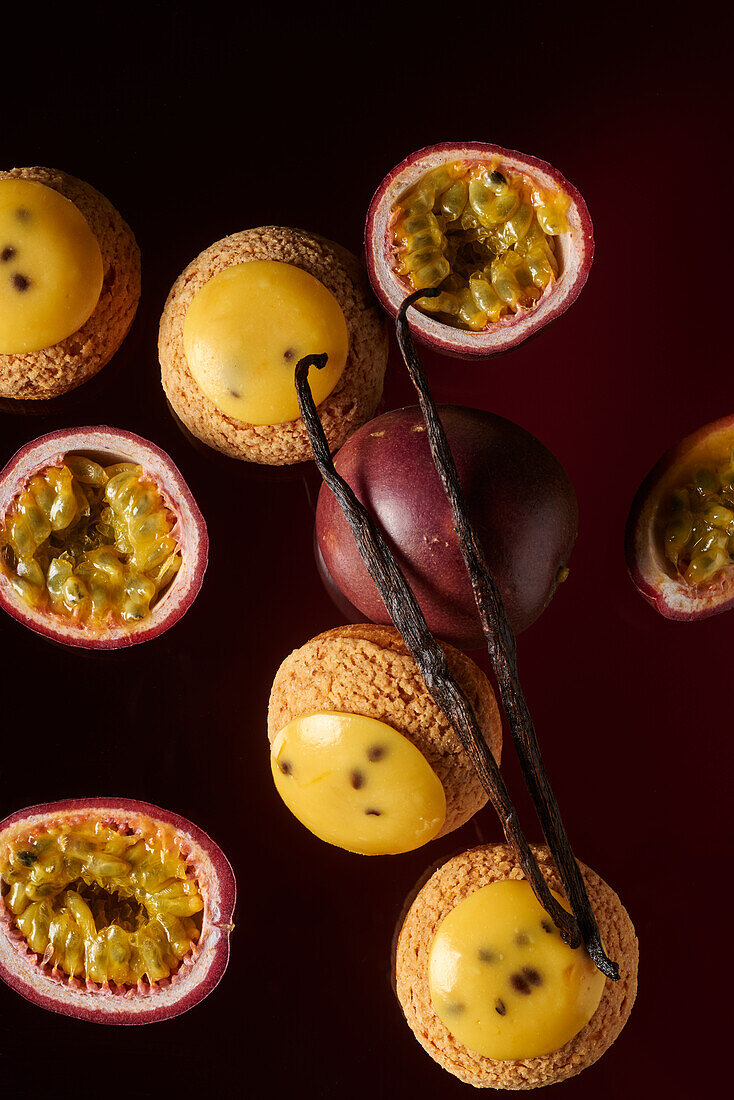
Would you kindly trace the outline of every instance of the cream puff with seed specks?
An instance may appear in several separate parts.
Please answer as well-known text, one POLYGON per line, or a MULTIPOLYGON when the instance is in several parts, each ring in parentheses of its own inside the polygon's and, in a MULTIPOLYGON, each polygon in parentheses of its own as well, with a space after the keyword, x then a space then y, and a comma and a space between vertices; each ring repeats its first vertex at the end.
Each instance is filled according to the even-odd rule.
MULTIPOLYGON (((395 961, 396 992, 407 1022, 421 1045, 438 1064, 463 1081, 481 1089, 525 1090, 559 1082, 578 1074, 598 1060, 619 1036, 631 1013, 637 992, 638 944, 632 923, 617 894, 593 871, 579 863, 606 953, 619 965, 620 979, 614 982, 599 973, 583 948, 570 949, 533 895, 513 850, 506 844, 481 846, 457 856, 440 867, 420 890, 409 909, 398 938, 395 961)), ((546 847, 532 848, 546 882, 565 908, 559 875, 546 847)))
POLYGON ((228 456, 266 465, 286 465, 312 459, 311 445, 299 411, 294 380, 295 365, 304 356, 327 354, 326 366, 309 372, 309 383, 330 448, 335 451, 350 434, 374 415, 382 393, 388 346, 386 322, 373 299, 361 262, 347 250, 321 237, 296 229, 269 226, 238 232, 210 246, 189 265, 172 286, 160 323, 159 344, 162 384, 175 415, 194 436, 228 456))
POLYGON ((90 185, 57 169, 34 167, 0 172, 0 398, 37 400, 56 397, 80 386, 104 367, 120 347, 133 322, 140 296, 140 253, 132 231, 109 201, 90 185))

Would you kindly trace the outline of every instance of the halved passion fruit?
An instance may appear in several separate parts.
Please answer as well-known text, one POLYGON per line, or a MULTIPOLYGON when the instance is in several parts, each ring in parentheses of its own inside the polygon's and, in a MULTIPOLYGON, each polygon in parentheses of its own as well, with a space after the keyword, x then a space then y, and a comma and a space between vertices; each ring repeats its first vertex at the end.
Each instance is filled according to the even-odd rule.
POLYGON ((61 430, 39 438, 20 450, 0 474, 0 607, 37 633, 74 647, 113 649, 148 640, 164 632, 187 611, 200 589, 207 562, 208 542, 205 522, 183 477, 165 452, 133 433, 103 426, 61 430))
POLYGON ((728 416, 702 427, 663 456, 640 486, 631 509, 626 531, 626 557, 632 580, 644 597, 665 617, 684 621, 707 617, 728 610, 734 601, 734 416, 728 416))
POLYGON ((440 288, 440 295, 422 299, 409 319, 416 337, 439 350, 462 358, 485 357, 515 346, 565 311, 576 298, 588 276, 594 249, 592 222, 582 196, 555 168, 540 160, 484 142, 436 144, 412 154, 391 171, 375 193, 366 220, 366 260, 372 285, 383 306, 393 317, 406 295, 420 288, 440 288))
POLYGON ((0 823, 0 978, 28 1000, 49 1010, 99 1023, 132 1024, 152 1023, 183 1013, 203 999, 220 981, 228 962, 236 886, 230 863, 212 839, 184 818, 142 801, 100 798, 57 802, 21 810, 0 823))

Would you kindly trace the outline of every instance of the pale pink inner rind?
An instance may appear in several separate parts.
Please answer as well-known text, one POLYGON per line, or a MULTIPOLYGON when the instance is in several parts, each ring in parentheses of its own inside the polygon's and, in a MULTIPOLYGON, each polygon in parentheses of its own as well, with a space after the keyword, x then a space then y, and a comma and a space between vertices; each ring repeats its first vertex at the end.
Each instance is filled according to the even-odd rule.
POLYGON ((576 297, 586 278, 593 254, 593 240, 588 212, 577 192, 554 170, 543 164, 491 146, 468 144, 453 148, 446 146, 432 147, 396 169, 384 181, 373 200, 367 226, 368 265, 374 288, 386 309, 394 315, 411 288, 394 271, 393 260, 392 220, 396 201, 428 171, 454 159, 470 162, 487 162, 495 152, 506 170, 526 176, 547 190, 562 190, 571 198, 567 216, 569 231, 555 238, 560 274, 534 306, 502 319, 477 333, 449 326, 414 309, 410 315, 411 327, 431 344, 453 350, 460 355, 490 354, 515 344, 562 312, 576 297))
POLYGON ((705 426, 683 440, 679 445, 663 456, 641 486, 632 509, 628 547, 628 566, 634 582, 643 595, 667 617, 684 620, 701 617, 725 610, 734 598, 734 568, 730 568, 700 587, 688 585, 679 576, 673 575, 658 536, 661 512, 671 492, 678 486, 692 480, 702 461, 701 451, 705 445, 706 452, 726 451, 727 445, 725 437, 729 437, 729 449, 734 443, 734 421, 728 417, 705 426))
MULTIPOLYGON (((64 824, 71 825, 91 818, 119 828, 155 834, 177 847, 194 869, 204 903, 202 935, 192 954, 183 960, 178 971, 168 979, 152 985, 140 983, 134 988, 113 988, 72 979, 42 963, 41 958, 29 950, 20 932, 14 928, 11 914, 0 903, 0 971, 4 980, 25 997, 55 1011, 107 1023, 144 1022, 177 1014, 201 1000, 217 983, 226 967, 235 895, 234 878, 226 858, 210 838, 175 814, 164 820, 128 807, 136 803, 81 800, 65 804, 50 805, 37 813, 23 811, 0 825, 0 849, 33 831, 64 824)), ((149 806, 150 810, 160 815, 158 807, 149 806)))
POLYGON ((112 623, 100 627, 80 626, 63 616, 32 608, 14 591, 6 577, 0 573, 0 603, 14 617, 36 631, 66 644, 104 648, 114 648, 153 638, 173 624, 189 607, 200 589, 208 558, 208 540, 204 520, 181 474, 166 454, 153 444, 132 433, 102 426, 56 432, 32 442, 19 451, 0 474, 0 522, 33 475, 51 465, 62 463, 65 455, 71 452, 92 453, 114 461, 124 460, 138 463, 160 491, 166 504, 178 519, 172 531, 181 548, 182 564, 174 580, 146 618, 131 628, 112 623))

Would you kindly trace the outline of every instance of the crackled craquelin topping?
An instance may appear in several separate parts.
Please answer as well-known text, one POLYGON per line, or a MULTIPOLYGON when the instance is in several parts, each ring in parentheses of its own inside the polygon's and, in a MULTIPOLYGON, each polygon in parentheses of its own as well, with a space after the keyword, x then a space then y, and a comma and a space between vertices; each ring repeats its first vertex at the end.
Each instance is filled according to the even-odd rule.
POLYGON ((35 475, 14 502, 0 530, 0 568, 16 592, 28 604, 92 626, 111 621, 132 625, 145 618, 177 572, 182 562, 174 533, 175 517, 166 506, 156 486, 143 475, 141 466, 124 461, 106 467, 82 455, 68 454, 62 466, 51 466, 35 475))
POLYGON ((677 573, 690 585, 700 585, 714 582, 734 559, 734 455, 719 466, 704 465, 685 483, 673 490, 665 504, 663 540, 665 555, 677 573))
POLYGON ((455 162, 439 166, 426 174, 395 203, 392 224, 395 269, 410 289, 441 288, 441 295, 419 301, 418 307, 437 316, 439 321, 477 332, 504 318, 531 308, 559 273, 553 238, 569 229, 565 214, 570 201, 561 190, 551 193, 541 190, 528 177, 499 170, 498 160, 488 164, 455 162))
POLYGON ((119 828, 97 821, 48 828, 15 838, 0 854, 0 887, 5 908, 29 949, 40 957, 40 961, 74 979, 121 986, 160 982, 176 974, 181 962, 193 950, 199 938, 204 904, 198 885, 179 849, 167 845, 152 826, 150 833, 119 828))
MULTIPOLYGON (((396 990, 409 1026, 431 1057, 462 1080, 477 1087, 514 1090, 536 1088, 572 1077, 597 1060, 619 1035, 633 1007, 637 988, 638 946, 632 923, 615 892, 592 871, 579 863, 607 953, 619 963, 621 978, 618 982, 606 981, 598 1007, 587 1024, 563 1046, 553 1052, 528 1059, 495 1059, 478 1053, 459 1040, 437 1013, 432 1000, 429 979, 429 959, 434 938, 453 909, 484 886, 503 881, 522 881, 525 877, 513 851, 507 844, 481 846, 451 859, 436 872, 415 897, 402 927, 396 949, 396 990)), ((509 1013, 527 998, 538 998, 540 988, 533 976, 522 975, 522 967, 534 964, 518 955, 508 977, 520 973, 532 991, 504 1001, 509 1013)), ((550 888, 558 895, 563 888, 547 847, 533 847, 533 852, 550 888)), ((494 939, 486 939, 476 945, 491 950, 499 946, 494 939)), ((493 965, 476 955, 477 967, 493 965)), ((498 1020, 502 1019, 494 1004, 491 1009, 498 1020)), ((541 925, 536 935, 547 935, 541 925)))

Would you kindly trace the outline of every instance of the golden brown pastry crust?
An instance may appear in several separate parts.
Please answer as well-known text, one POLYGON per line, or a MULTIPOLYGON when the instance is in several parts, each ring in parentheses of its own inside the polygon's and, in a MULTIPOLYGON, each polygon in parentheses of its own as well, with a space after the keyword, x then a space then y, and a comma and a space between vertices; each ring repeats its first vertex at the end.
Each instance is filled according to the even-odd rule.
POLYGON ((82 327, 61 342, 39 351, 19 354, 0 354, 0 398, 37 399, 53 398, 74 389, 91 378, 108 363, 122 343, 132 324, 140 297, 141 277, 140 251, 132 231, 108 199, 87 183, 56 169, 32 167, 0 172, 0 179, 19 178, 41 182, 69 199, 82 213, 98 241, 103 261, 103 285, 96 308, 82 327))
MULTIPOLYGON (((618 982, 607 980, 596 1014, 574 1038, 552 1054, 524 1060, 494 1060, 471 1051, 454 1038, 433 1010, 428 983, 428 961, 432 940, 443 919, 459 902, 483 886, 504 879, 521 879, 525 877, 510 846, 502 844, 478 847, 453 858, 437 870, 414 899, 399 935, 396 953, 396 991, 407 1021, 419 1042, 441 1066, 471 1086, 509 1090, 524 1090, 558 1082, 577 1074, 595 1062, 616 1040, 631 1013, 637 991, 638 943, 631 920, 615 892, 593 871, 579 863, 607 953, 619 965, 621 976, 618 982)), ((548 886, 563 894, 560 882, 547 847, 532 847, 548 886)))
POLYGON ((159 354, 163 387, 175 414, 194 435, 212 447, 232 457, 269 465, 285 465, 311 459, 312 451, 302 419, 276 425, 249 425, 223 414, 199 387, 188 368, 183 345, 183 322, 194 295, 208 280, 231 265, 266 259, 292 264, 312 274, 335 296, 344 313, 348 330, 349 350, 346 367, 334 391, 320 404, 319 413, 331 450, 336 450, 355 430, 374 415, 381 396, 387 360, 388 341, 386 323, 372 299, 361 263, 349 251, 320 237, 296 229, 269 226, 238 232, 208 247, 182 273, 172 287, 161 318, 159 336, 159 354))
MULTIPOLYGON (((439 836, 460 827, 488 802, 486 794, 469 759, 452 727, 429 693, 418 667, 395 628, 370 624, 342 626, 323 633, 289 655, 278 669, 271 691, 268 718, 268 733, 271 743, 280 729, 300 714, 329 710, 358 714, 386 722, 416 744, 440 779, 446 795, 446 818, 439 836)), ((502 743, 501 721, 493 690, 482 670, 467 656, 449 645, 443 645, 452 673, 468 697, 492 753, 499 763, 502 743)))

